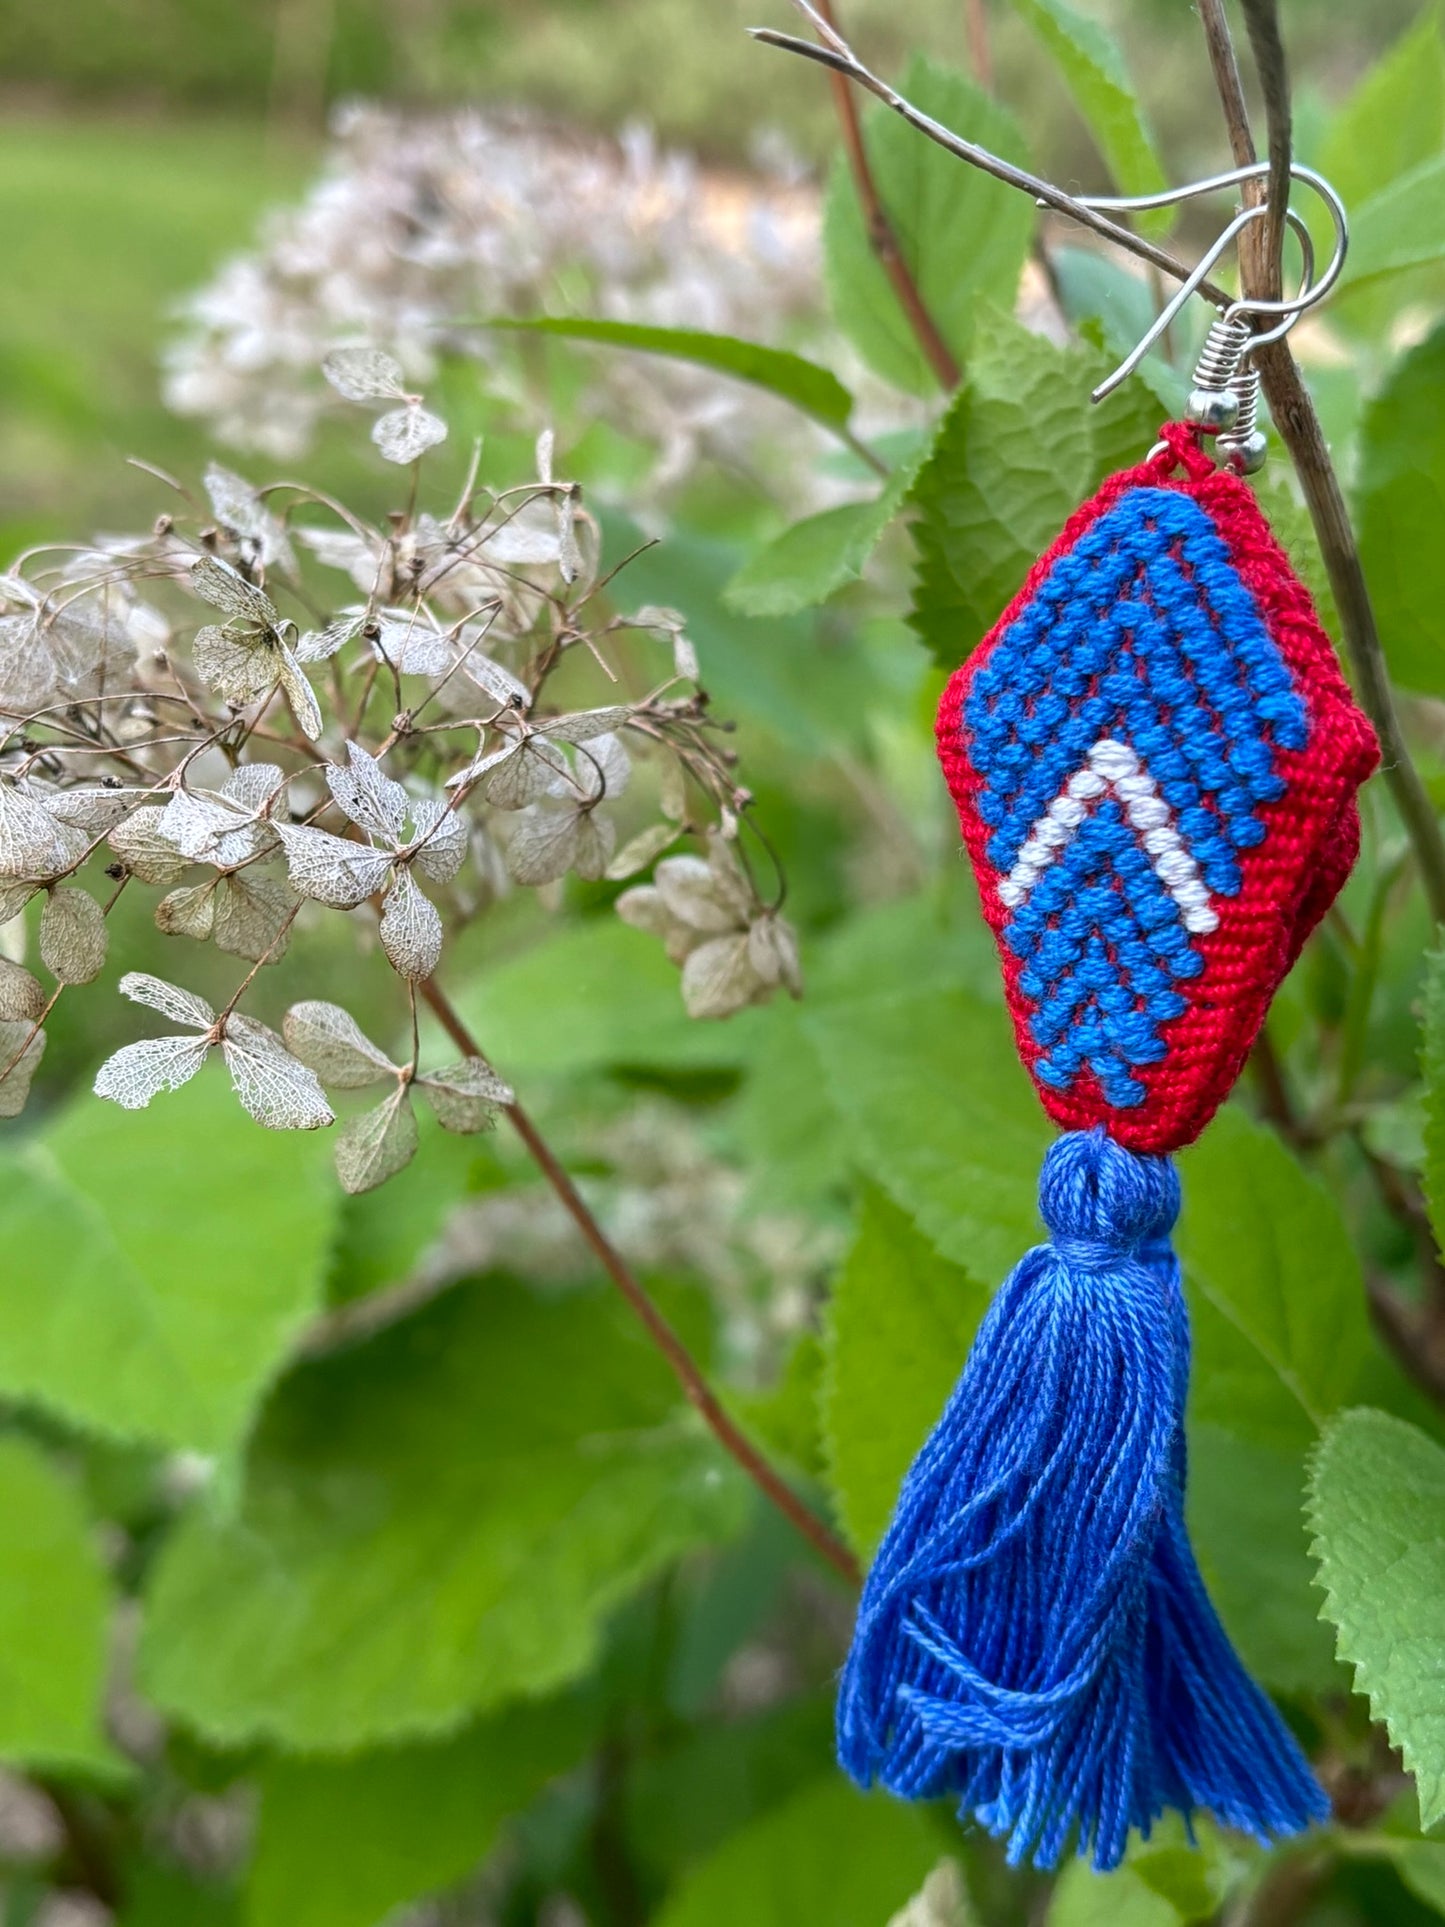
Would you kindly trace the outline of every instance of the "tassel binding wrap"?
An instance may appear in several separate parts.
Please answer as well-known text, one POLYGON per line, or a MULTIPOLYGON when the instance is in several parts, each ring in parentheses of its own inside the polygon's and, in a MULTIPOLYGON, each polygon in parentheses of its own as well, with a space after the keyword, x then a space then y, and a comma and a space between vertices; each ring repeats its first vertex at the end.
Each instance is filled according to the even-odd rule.
POLYGON ((939 716, 940 753, 1000 955, 1021 1054, 1052 1117, 1067 1128, 1045 1159, 1039 1205, 1050 1239, 1022 1259, 993 1301, 947 1409, 906 1477, 894 1518, 867 1579, 837 1705, 839 1761, 856 1780, 911 1798, 950 1797, 1008 1844, 1009 1860, 1053 1867, 1070 1845, 1105 1870, 1168 1809, 1205 1813, 1265 1841, 1327 1817, 1328 1803, 1286 1726, 1239 1661, 1207 1597, 1184 1526, 1188 1320, 1170 1234, 1181 1200, 1170 1152, 1197 1136, 1237 1076, 1278 984, 1347 875, 1359 845, 1355 793, 1379 756, 1309 603, 1246 485, 1197 449, 1191 431, 1169 424, 1159 454, 1111 480, 1076 514, 994 630, 948 685, 939 716))

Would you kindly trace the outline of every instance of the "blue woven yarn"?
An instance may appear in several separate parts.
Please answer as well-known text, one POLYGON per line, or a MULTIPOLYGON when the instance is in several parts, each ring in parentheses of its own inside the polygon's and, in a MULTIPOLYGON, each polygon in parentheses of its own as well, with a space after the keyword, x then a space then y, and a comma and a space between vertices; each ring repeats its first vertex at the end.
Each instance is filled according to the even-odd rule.
MULTIPOLYGON (((1131 489, 1059 558, 981 664, 963 707, 971 760, 981 780, 975 806, 990 830, 986 855, 1002 880, 1013 869, 1045 813, 1103 740, 1128 746, 1166 806, 1172 827, 1212 899, 1232 898, 1241 890, 1240 854, 1264 838, 1260 807, 1281 795, 1277 749, 1301 750, 1308 738, 1308 715, 1283 659, 1210 514, 1186 494, 1163 487, 1131 489)), ((1037 1008, 1031 1026, 1040 1054, 1033 1074, 1058 1089, 1068 1089, 1087 1066, 1112 1106, 1127 1109, 1145 1100, 1145 1085, 1131 1073, 1163 1055, 1161 1028, 1185 1009, 1183 987, 1202 965, 1181 912, 1115 801, 1098 806, 1006 918, 1001 936, 1021 964, 1020 987, 1037 1008)))
POLYGON ((949 1795, 1008 1845, 1009 1862, 1053 1867, 1071 1842, 1102 1871, 1119 1863, 1131 1828, 1146 1831, 1165 1808, 1204 1809, 1262 1839, 1297 1830, 1327 1812, 1323 1796, 1274 1708, 1245 1674, 1205 1595, 1185 1533, 1182 1411, 1188 1376, 1187 1320, 1169 1236, 1180 1202, 1171 1160, 1131 1154, 1097 1130, 1060 1137, 1045 1159, 1039 1203, 1051 1240, 1026 1254, 995 1297, 943 1416, 912 1467, 866 1583, 837 1704, 838 1759, 856 1781, 915 1799, 949 1795))

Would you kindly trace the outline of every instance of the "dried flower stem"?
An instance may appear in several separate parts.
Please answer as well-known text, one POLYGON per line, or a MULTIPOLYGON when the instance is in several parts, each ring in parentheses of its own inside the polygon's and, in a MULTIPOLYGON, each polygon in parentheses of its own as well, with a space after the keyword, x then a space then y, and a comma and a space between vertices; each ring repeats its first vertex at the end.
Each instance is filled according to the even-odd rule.
MULTIPOLYGON (((724 1450, 763 1493, 844 1579, 856 1585, 861 1575, 849 1549, 813 1511, 802 1503, 727 1413, 685 1345, 611 1241, 525 1108, 515 1101, 503 1108, 544 1178, 577 1227, 590 1250, 633 1309, 676 1376, 688 1398, 724 1450)), ((467 1057, 483 1055, 471 1032, 433 977, 420 984, 419 991, 450 1038, 467 1057)))
MULTIPOLYGON (((1412 847, 1434 920, 1445 923, 1445 844, 1436 815, 1405 741, 1354 532, 1319 419, 1286 338, 1263 349, 1257 358, 1270 411, 1299 476, 1334 595, 1358 694, 1381 742, 1383 774, 1412 847)), ((1223 0, 1200 0, 1200 13, 1233 156, 1238 166, 1254 162, 1256 150, 1223 0)), ((1289 79, 1280 47, 1275 0, 1245 0, 1253 41, 1265 51, 1261 71, 1273 169, 1289 165, 1289 79)), ((1257 250, 1241 255, 1246 293, 1267 292, 1257 250)))
MULTIPOLYGON (((896 232, 880 194, 868 155, 857 104, 848 80, 841 72, 833 71, 830 80, 842 136, 871 247, 884 270, 921 349, 942 388, 948 393, 957 387, 962 371, 930 312, 903 252, 896 232)), ((831 0, 817 0, 819 15, 836 32, 839 28, 831 0)))

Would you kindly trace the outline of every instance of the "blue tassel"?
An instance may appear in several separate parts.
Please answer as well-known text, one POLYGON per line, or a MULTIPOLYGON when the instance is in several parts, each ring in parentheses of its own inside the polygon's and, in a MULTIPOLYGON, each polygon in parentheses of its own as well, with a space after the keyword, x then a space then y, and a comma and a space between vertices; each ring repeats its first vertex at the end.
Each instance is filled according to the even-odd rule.
POLYGON ((878 1782, 905 1798, 951 1797, 1008 1845, 1009 1862, 1054 1867, 1070 1842, 1102 1871, 1120 1862, 1131 1828, 1145 1832, 1166 1807, 1205 1810, 1263 1839, 1298 1830, 1328 1812, 1324 1797, 1274 1708, 1245 1673, 1208 1601, 1185 1530, 1183 1413, 1188 1377, 1188 1325, 1169 1233, 1179 1212, 1179 1182, 1170 1159, 1130 1154, 1099 1129, 1059 1138, 1045 1158, 1039 1204, 1051 1241, 1028 1252, 995 1297, 943 1416, 906 1477, 894 1518, 867 1579, 837 1705, 839 1762, 861 1786, 878 1782))

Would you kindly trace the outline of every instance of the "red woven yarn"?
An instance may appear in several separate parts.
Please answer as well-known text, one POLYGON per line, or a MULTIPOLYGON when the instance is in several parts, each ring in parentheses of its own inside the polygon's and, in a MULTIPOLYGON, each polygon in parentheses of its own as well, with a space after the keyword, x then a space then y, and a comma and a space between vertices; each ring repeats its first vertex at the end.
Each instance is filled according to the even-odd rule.
POLYGON ((1135 488, 1179 490, 1211 517, 1309 713, 1309 734, 1304 750, 1277 749, 1275 766, 1286 785, 1279 800, 1260 806, 1264 840, 1241 854, 1239 893, 1216 900, 1219 927, 1192 939, 1205 968, 1181 988, 1188 1008, 1162 1028, 1167 1054, 1136 1072, 1146 1091, 1145 1101, 1126 1109, 1111 1105, 1087 1068, 1064 1091, 1035 1080, 1044 1107, 1060 1126, 1075 1131, 1100 1123, 1131 1151, 1168 1153, 1195 1138, 1235 1084, 1279 984, 1349 874, 1360 845, 1356 790, 1375 768, 1380 754, 1372 728, 1350 695, 1306 589, 1292 569, 1247 484, 1197 448, 1192 429, 1172 423, 1163 430, 1164 448, 1142 464, 1113 476, 1073 516, 984 641, 950 680, 938 711, 938 749, 980 890, 983 912, 997 938, 1020 1055, 1031 1072, 1040 1054, 1029 1027, 1034 1007, 1019 988, 1020 960, 1000 938, 1008 916, 986 848, 989 832, 975 805, 982 782, 970 759, 964 706, 972 678, 1058 561, 1101 516, 1135 488))

